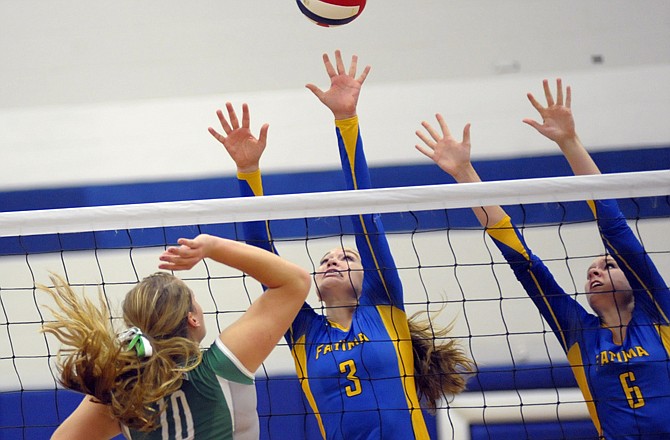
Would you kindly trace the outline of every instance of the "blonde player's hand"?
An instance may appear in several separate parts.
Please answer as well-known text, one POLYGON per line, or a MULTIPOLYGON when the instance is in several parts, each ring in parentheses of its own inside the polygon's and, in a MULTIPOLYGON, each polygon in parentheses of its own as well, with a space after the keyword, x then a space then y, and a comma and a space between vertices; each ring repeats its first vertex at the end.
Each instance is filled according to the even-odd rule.
POLYGON ((164 263, 159 265, 159 269, 170 270, 188 270, 192 268, 198 263, 208 256, 208 245, 213 237, 206 234, 202 234, 193 239, 189 239, 181 238, 177 241, 180 246, 173 246, 168 248, 158 259, 164 263))

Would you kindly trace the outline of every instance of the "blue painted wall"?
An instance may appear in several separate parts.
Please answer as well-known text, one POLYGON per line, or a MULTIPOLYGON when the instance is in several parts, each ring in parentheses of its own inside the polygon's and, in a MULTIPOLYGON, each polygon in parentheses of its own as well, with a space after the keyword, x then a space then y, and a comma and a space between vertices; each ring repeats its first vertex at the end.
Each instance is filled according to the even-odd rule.
MULTIPOLYGON (((55 428, 80 402, 82 396, 73 392, 49 390, 0 393, 0 440, 28 439, 35 440, 48 439, 55 428)), ((295 440, 320 438, 318 427, 302 398, 299 382, 295 376, 280 376, 267 379, 258 379, 256 383, 262 440, 295 440)), ((499 366, 483 368, 470 379, 467 392, 500 391, 508 390, 570 388, 577 387, 569 365, 522 365, 515 368, 508 366, 499 366)), ((501 424, 472 425, 471 430, 472 440, 533 438, 538 440, 564 438, 597 439, 596 431, 589 420, 552 423, 501 424)), ((425 412, 431 436, 436 439, 436 423, 434 417, 425 412)))

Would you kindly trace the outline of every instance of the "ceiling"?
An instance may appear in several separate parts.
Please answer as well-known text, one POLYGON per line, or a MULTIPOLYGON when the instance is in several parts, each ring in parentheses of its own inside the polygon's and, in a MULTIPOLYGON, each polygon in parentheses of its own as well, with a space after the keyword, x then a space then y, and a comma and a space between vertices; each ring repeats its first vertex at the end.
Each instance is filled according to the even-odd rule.
POLYGON ((169 0, 116 0, 107 2, 83 0, 0 0, 0 109, 107 102, 297 88, 324 75, 319 61, 321 52, 342 48, 346 56, 356 51, 364 62, 374 66, 375 83, 437 80, 530 72, 555 72, 670 63, 670 1, 664 0, 633 2, 626 0, 565 0, 560 2, 543 0, 414 0, 369 0, 363 14, 353 23, 337 28, 320 28, 303 17, 293 0, 200 0, 196 2, 169 0))

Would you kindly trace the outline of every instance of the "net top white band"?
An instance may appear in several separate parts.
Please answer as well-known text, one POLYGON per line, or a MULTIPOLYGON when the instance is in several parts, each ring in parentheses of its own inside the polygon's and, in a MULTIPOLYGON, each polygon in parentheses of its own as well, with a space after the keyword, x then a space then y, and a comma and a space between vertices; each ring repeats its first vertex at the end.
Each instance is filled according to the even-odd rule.
POLYGON ((115 230, 241 222, 260 220, 325 217, 342 215, 418 211, 441 209, 465 208, 475 206, 525 204, 551 202, 563 202, 596 199, 665 196, 670 194, 670 170, 656 171, 484 182, 480 183, 434 185, 349 191, 343 191, 172 202, 11 212, 0 213, 0 237, 110 230, 115 230))

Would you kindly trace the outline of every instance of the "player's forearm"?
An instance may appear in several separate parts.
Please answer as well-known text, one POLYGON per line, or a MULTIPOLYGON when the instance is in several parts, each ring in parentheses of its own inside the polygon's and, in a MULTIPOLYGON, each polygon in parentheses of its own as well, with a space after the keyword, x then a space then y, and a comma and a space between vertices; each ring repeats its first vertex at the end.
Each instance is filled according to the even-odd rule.
POLYGON ((275 288, 293 284, 301 285, 305 278, 309 279, 309 274, 302 268, 272 253, 260 248, 231 240, 210 236, 206 252, 207 257, 218 262, 237 269, 249 275, 269 288, 275 288))
POLYGON ((577 135, 557 143, 575 175, 587 175, 600 174, 600 170, 595 163, 592 158, 584 147, 577 135))
MULTIPOLYGON (((506 215, 505 211, 499 206, 486 206, 482 207, 473 207, 473 212, 482 226, 485 227, 491 227, 503 219, 506 215)), ((473 166, 469 163, 457 172, 451 173, 452 177, 459 183, 477 183, 481 182, 481 178, 476 171, 473 166)))
POLYGON ((338 146, 342 169, 348 189, 368 189, 372 187, 367 161, 365 156, 364 149, 357 117, 340 120, 336 120, 336 131, 338 138, 338 146))

